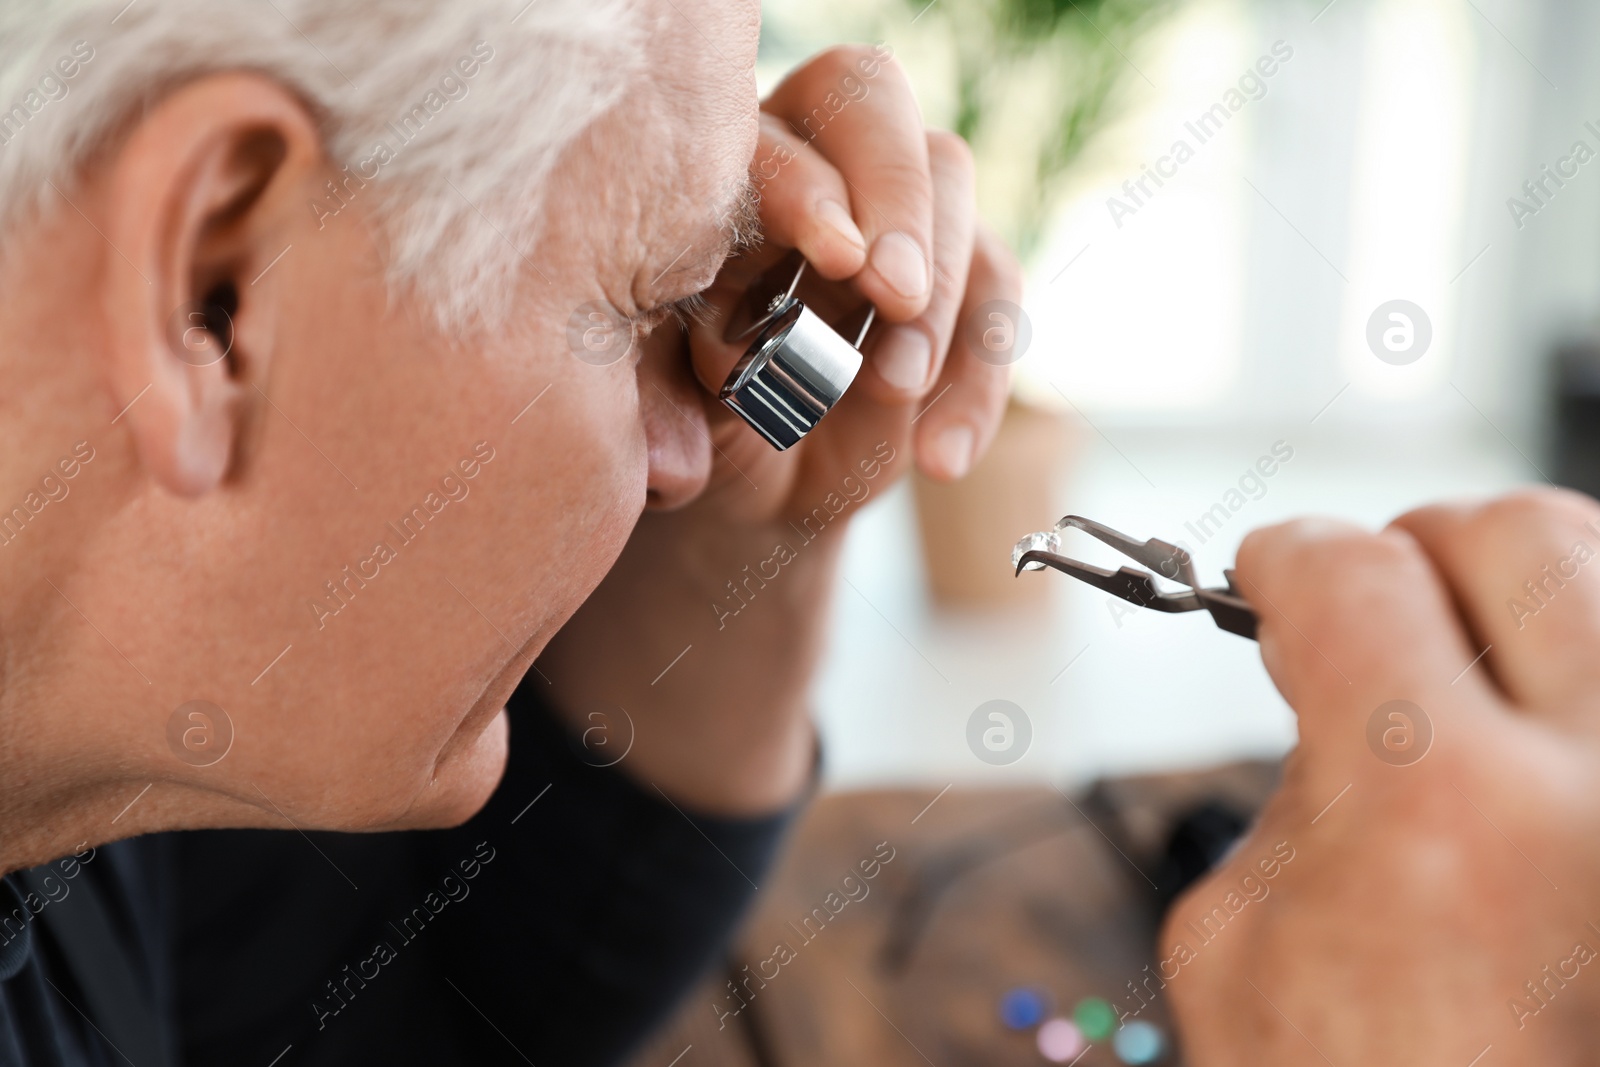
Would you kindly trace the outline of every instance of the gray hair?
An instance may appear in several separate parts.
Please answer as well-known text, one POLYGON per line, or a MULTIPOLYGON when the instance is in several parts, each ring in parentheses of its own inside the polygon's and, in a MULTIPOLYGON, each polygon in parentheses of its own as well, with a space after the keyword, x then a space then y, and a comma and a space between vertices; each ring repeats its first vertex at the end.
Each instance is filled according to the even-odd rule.
POLYGON ((68 195, 74 174, 151 102, 178 84, 217 70, 257 69, 301 95, 319 122, 325 147, 337 171, 325 197, 306 206, 321 224, 356 201, 367 200, 387 247, 391 283, 416 289, 447 328, 493 323, 503 316, 539 237, 540 189, 565 146, 619 100, 641 70, 649 28, 633 0, 53 0, 0 0, 0 235, 51 201, 52 185, 68 195))

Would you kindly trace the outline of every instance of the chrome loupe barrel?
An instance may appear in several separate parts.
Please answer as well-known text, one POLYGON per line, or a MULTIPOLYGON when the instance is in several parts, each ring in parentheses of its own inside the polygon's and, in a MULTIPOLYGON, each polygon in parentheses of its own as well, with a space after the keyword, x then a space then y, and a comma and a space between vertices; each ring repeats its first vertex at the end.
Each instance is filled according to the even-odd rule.
POLYGON ((788 449, 810 431, 843 395, 863 364, 861 353, 800 301, 790 298, 757 335, 719 393, 721 399, 778 450, 788 449))

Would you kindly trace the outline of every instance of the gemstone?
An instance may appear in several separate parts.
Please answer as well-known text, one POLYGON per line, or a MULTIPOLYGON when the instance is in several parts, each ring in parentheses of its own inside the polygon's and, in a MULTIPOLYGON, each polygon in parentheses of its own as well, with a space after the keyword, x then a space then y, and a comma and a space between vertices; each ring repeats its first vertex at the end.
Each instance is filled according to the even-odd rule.
POLYGON ((1084 1049, 1086 1044, 1082 1033, 1074 1023, 1064 1018, 1053 1018, 1043 1024, 1038 1031, 1036 1037, 1037 1048, 1042 1056, 1051 1062, 1066 1063, 1078 1057, 1084 1049))
MULTIPOLYGON (((1059 554, 1061 547, 1059 534, 1053 530, 1033 533, 1026 536, 1017 543, 1012 552, 1012 564, 1014 571, 1019 564, 1023 554, 1030 551, 1042 551, 1059 554)), ((1027 570, 1043 569, 1044 565, 1037 562, 1031 562, 1022 569, 1027 570)))
POLYGON ((1000 1011, 1002 1021, 1009 1029, 1018 1030, 1029 1029, 1038 1025, 1043 1020, 1047 1010, 1046 996, 1040 990, 1029 987, 1018 987, 1007 992, 1001 1000, 1000 1011))
POLYGON ((1090 997, 1079 1002, 1074 1009, 1073 1018, 1085 1037, 1091 1041, 1100 1041, 1110 1036, 1117 1023, 1116 1011, 1104 998, 1090 997))
POLYGON ((1134 1020, 1127 1023, 1113 1035, 1112 1041, 1114 1054, 1126 1064, 1135 1065, 1151 1064, 1160 1059, 1165 1050, 1165 1039, 1159 1027, 1147 1021, 1134 1020))

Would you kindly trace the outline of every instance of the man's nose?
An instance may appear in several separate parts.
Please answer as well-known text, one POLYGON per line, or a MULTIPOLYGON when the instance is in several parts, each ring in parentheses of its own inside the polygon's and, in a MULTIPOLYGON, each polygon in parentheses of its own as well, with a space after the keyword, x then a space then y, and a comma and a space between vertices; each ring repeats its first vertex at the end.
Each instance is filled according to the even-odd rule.
POLYGON ((689 368, 686 340, 676 328, 664 325, 643 342, 644 350, 638 369, 640 409, 648 450, 647 508, 669 510, 686 504, 703 490, 710 476, 711 443, 704 405, 704 393, 689 368))

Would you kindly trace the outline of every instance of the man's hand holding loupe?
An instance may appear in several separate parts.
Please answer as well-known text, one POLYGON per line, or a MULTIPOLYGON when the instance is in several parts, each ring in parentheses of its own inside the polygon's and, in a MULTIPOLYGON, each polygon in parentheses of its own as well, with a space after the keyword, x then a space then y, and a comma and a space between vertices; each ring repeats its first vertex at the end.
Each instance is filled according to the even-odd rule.
POLYGON ((715 811, 766 811, 794 800, 809 778, 814 754, 804 695, 820 649, 827 600, 849 516, 915 464, 935 479, 962 477, 993 438, 1007 399, 1008 369, 979 358, 964 326, 985 301, 1020 301, 1020 271, 1011 253, 977 220, 971 154, 956 135, 926 129, 910 86, 886 49, 856 46, 831 49, 794 70, 762 105, 759 139, 751 166, 764 238, 759 247, 729 261, 705 297, 710 309, 687 332, 659 328, 644 341, 644 359, 661 361, 683 417, 706 418, 713 448, 705 491, 679 510, 647 512, 612 572, 545 652, 539 666, 553 680, 555 701, 581 730, 593 709, 627 708, 637 738, 623 768, 688 804, 715 811), (866 362, 842 400, 812 432, 788 451, 777 452, 714 398, 745 346, 725 339, 729 316, 766 275, 787 284, 796 254, 809 264, 798 294, 827 321, 859 324, 870 302, 878 315, 862 346, 866 362), (633 653, 622 663, 613 651, 624 645, 633 653))

